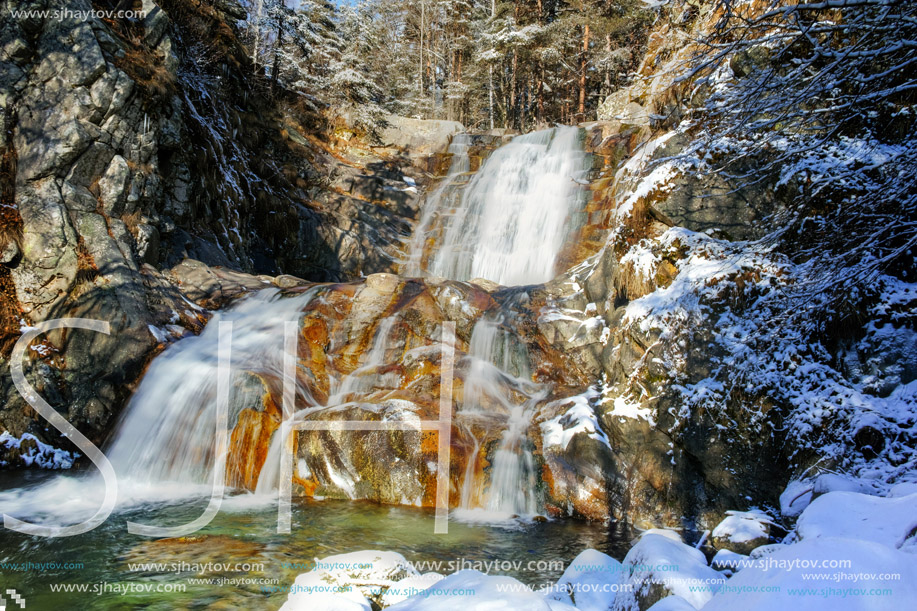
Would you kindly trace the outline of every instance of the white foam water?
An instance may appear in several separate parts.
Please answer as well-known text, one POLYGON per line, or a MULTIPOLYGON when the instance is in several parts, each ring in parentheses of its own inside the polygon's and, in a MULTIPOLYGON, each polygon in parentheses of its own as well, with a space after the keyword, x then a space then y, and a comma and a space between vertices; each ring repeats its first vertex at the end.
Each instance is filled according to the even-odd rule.
POLYGON ((583 150, 579 127, 556 127, 519 136, 493 152, 465 188, 456 187, 455 177, 450 170, 450 178, 425 202, 423 217, 411 244, 407 274, 436 276, 459 280, 483 278, 508 286, 542 283, 554 277, 557 257, 574 228, 575 213, 582 207, 584 193, 579 184, 587 171, 587 156, 583 150), (438 216, 441 227, 431 233, 432 219, 438 216), (419 263, 425 256, 430 260, 426 267, 419 263), (435 242, 430 253, 428 241, 432 238, 435 242))

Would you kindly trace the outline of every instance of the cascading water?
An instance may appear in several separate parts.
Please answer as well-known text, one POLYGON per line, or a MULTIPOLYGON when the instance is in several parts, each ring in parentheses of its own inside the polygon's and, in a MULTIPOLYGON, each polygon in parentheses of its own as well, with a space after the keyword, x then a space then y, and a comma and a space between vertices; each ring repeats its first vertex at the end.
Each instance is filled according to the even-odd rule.
MULTIPOLYGON (((177 342, 152 362, 105 451, 119 477, 119 501, 123 503, 208 494, 213 475, 219 321, 234 321, 229 423, 231 428, 244 408, 260 405, 265 380, 282 381, 284 323, 298 318, 320 288, 292 297, 269 288, 216 313, 201 335, 177 342)), ((581 199, 576 183, 586 167, 577 128, 557 128, 519 137, 495 152, 472 178, 467 152, 472 137, 457 135, 450 148, 454 156, 448 177, 429 198, 404 267, 409 273, 437 275, 457 279, 484 277, 508 286, 550 280, 557 254, 572 230, 571 221, 581 199)), ((525 345, 502 319, 507 314, 478 321, 470 339, 459 424, 472 436, 474 450, 462 483, 461 507, 482 512, 487 520, 540 513, 542 504, 537 492, 538 476, 527 434, 537 405, 544 400, 548 390, 532 382, 525 345), (475 468, 477 452, 497 438, 486 431, 499 431, 487 482, 475 468)), ((321 406, 304 387, 297 386, 297 403, 315 411, 354 401, 380 387, 396 387, 398 382, 383 371, 396 316, 379 319, 370 345, 356 369, 332 383, 328 400, 321 406)), ((39 515, 62 498, 75 499, 61 508, 70 516, 95 509, 95 500, 85 487, 101 485, 100 477, 61 477, 40 492, 10 491, 0 494, 2 505, 39 515)), ((256 484, 256 492, 273 492, 278 486, 280 439, 275 432, 256 484)))
POLYGON ((467 185, 470 175, 470 161, 468 153, 473 138, 467 134, 455 134, 447 151, 452 157, 447 175, 432 193, 426 197, 419 222, 406 249, 408 256, 402 264, 402 274, 406 276, 423 276, 423 261, 431 226, 436 216, 457 206, 460 200, 463 187, 467 185))
MULTIPOLYGON (((333 393, 329 397, 327 406, 332 406, 344 403, 350 394, 363 393, 372 389, 379 379, 378 369, 385 364, 385 355, 389 336, 396 321, 396 317, 392 316, 381 319, 374 334, 372 344, 364 359, 364 363, 352 372, 341 379, 333 393)), ((397 374, 394 374, 392 382, 397 382, 397 374)))
MULTIPOLYGON (((261 388, 255 389, 252 397, 245 390, 244 375, 282 380, 283 340, 284 322, 297 320, 312 297, 312 292, 289 298, 282 298, 277 290, 268 289, 243 300, 227 311, 218 312, 199 336, 188 338, 176 344, 154 360, 127 408, 107 453, 119 476, 137 481, 154 483, 164 481, 188 483, 209 483, 213 459, 218 344, 220 320, 233 321, 234 331, 231 342, 233 383, 230 393, 230 427, 243 407, 260 401, 261 388)), ((305 401, 314 404, 306 389, 298 388, 305 401)))
MULTIPOLYGON (((393 327, 397 321, 397 316, 384 317, 378 322, 369 351, 365 353, 362 364, 349 374, 343 376, 333 387, 324 407, 329 408, 344 404, 355 395, 366 393, 378 386, 392 386, 398 383, 398 374, 379 373, 379 369, 386 364, 385 357, 393 327)), ((281 444, 279 435, 276 431, 272 437, 267 455, 255 489, 256 494, 267 494, 276 491, 279 485, 281 444)), ((332 466, 326 462, 326 468, 330 476, 340 482, 346 482, 352 474, 336 474, 332 466)), ((346 491, 349 485, 339 486, 346 491)))
MULTIPOLYGON (((200 335, 186 338, 171 346, 153 361, 127 407, 105 452, 118 476, 118 505, 123 506, 210 495, 215 441, 219 321, 233 321, 229 425, 231 429, 242 408, 260 404, 263 389, 256 378, 282 380, 284 322, 297 320, 315 293, 313 289, 297 296, 284 297, 275 289, 266 289, 216 313, 200 335)), ((63 475, 37 488, 24 488, 0 492, 0 509, 21 515, 75 522, 95 512, 104 484, 96 471, 83 475, 63 475)), ((297 403, 315 404, 307 389, 297 384, 297 403)))
POLYGON ((457 187, 453 171, 425 205, 424 218, 419 224, 412 242, 405 274, 438 276, 458 280, 483 278, 508 286, 545 282, 554 276, 556 258, 574 227, 574 216, 582 205, 582 191, 577 185, 587 171, 587 157, 582 148, 579 129, 575 127, 557 127, 516 137, 510 143, 499 148, 489 157, 464 189, 457 187), (434 237, 432 252, 427 254, 429 233, 434 237), (437 231, 429 231, 437 222, 440 226, 437 231), (429 261, 427 265, 419 265, 426 257, 429 261))
MULTIPOLYGON (((588 158, 581 145, 578 127, 558 127, 520 136, 495 151, 469 181, 468 136, 456 136, 450 148, 453 157, 448 176, 427 199, 401 272, 406 275, 443 277, 456 280, 483 278, 508 286, 545 282, 554 276, 557 256, 575 228, 575 218, 583 202, 583 191, 577 186, 588 170, 588 158)), ((541 506, 536 490, 538 478, 527 435, 537 403, 547 394, 530 380, 524 344, 500 324, 500 320, 481 320, 474 327, 469 349, 463 404, 458 413, 467 424, 463 428, 472 439, 472 451, 464 474, 461 495, 461 510, 487 520, 539 513, 541 506), (502 437, 492 457, 489 485, 477 481, 476 464, 482 441, 473 432, 482 428, 503 427, 502 437), (475 493, 482 484, 487 488, 483 497, 475 493)))
MULTIPOLYGON (((467 422, 477 422, 485 429, 494 424, 505 428, 493 457, 490 481, 484 496, 483 508, 475 504, 475 488, 482 485, 475 476, 475 461, 481 440, 473 436, 474 449, 464 476, 461 495, 461 517, 475 520, 498 521, 517 516, 531 516, 541 512, 542 503, 537 492, 538 477, 530 445, 526 436, 536 406, 545 398, 547 391, 531 381, 526 348, 514 334, 501 326, 501 320, 480 320, 473 329, 469 349, 463 404, 457 415, 467 422)), ((469 433, 475 427, 465 426, 469 433)))

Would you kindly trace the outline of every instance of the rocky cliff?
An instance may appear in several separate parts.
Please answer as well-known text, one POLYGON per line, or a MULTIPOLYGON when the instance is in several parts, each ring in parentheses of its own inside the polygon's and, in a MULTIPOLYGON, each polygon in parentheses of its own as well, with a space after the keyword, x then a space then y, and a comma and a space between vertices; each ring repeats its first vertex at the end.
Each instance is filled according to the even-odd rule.
MULTIPOLYGON (((800 167, 774 174, 773 150, 729 149, 713 124, 695 120, 719 89, 739 82, 767 59, 760 52, 736 53, 717 74, 679 72, 698 49, 692 42, 713 31, 722 14, 703 3, 671 3, 661 13, 637 81, 602 104, 597 121, 581 125, 584 145, 593 162, 584 219, 549 283, 526 287, 397 277, 394 261, 417 216, 417 189, 402 177, 413 176, 421 188, 449 167, 443 149, 456 125, 394 121, 387 147, 372 148, 344 121, 332 125, 294 99, 272 96, 232 35, 233 6, 163 1, 140 23, 4 20, 3 265, 5 356, 21 327, 53 317, 83 316, 113 321, 109 339, 81 331, 51 336, 32 348, 31 375, 38 389, 94 440, 102 440, 149 359, 163 343, 202 328, 207 312, 255 289, 274 285, 293 297, 313 287, 300 327, 299 380, 317 406, 327 405, 335 381, 354 376, 372 381, 350 387, 332 418, 352 420, 431 419, 438 406, 441 323, 457 322, 457 402, 465 398, 475 326, 486 318, 512 339, 503 349, 513 371, 498 382, 511 404, 536 404, 525 448, 538 472, 536 491, 550 514, 702 528, 714 525, 727 509, 780 505, 779 494, 791 476, 808 481, 827 468, 874 474, 875 487, 890 486, 913 466, 917 334, 913 333, 916 292, 904 273, 885 270, 840 311, 789 298, 811 272, 792 243, 760 240, 781 227, 807 180, 800 167), (378 348, 383 363, 368 370, 360 356, 378 348), (728 172, 714 171, 720 161, 739 158, 728 172), (396 144, 424 155, 412 158, 396 144)), ((297 434, 297 493, 432 506, 436 442, 430 434, 320 432, 297 434)), ((256 488, 280 419, 279 380, 259 377, 234 427, 228 478, 235 487, 256 488)), ((458 506, 468 477, 483 484, 494 473, 499 432, 457 411, 453 431, 450 498, 458 506)), ((0 424, 17 438, 28 432, 43 442, 55 441, 2 376, 4 403, 0 424)), ((471 172, 500 141, 478 136, 471 172)), ((501 416, 508 408, 494 400, 484 410, 501 416)))
MULTIPOLYGON (((83 317, 112 321, 111 336, 78 331, 50 335, 31 354, 30 374, 34 385, 96 442, 101 442, 143 368, 165 339, 200 330, 206 315, 188 304, 174 288, 182 282, 167 271, 186 258, 251 274, 291 274, 312 280, 341 280, 388 269, 416 213, 416 188, 404 182, 405 172, 424 184, 424 176, 398 148, 400 132, 391 128, 374 150, 344 122, 334 126, 302 99, 272 92, 266 78, 251 66, 233 24, 246 13, 235 3, 142 2, 143 19, 102 19, 89 11, 111 9, 104 2, 8 2, 0 12, 0 78, 2 193, 0 285, 3 289, 0 394, 0 424, 17 439, 27 432, 46 442, 55 437, 24 403, 11 384, 6 359, 21 328, 52 318, 83 317)), ((418 138, 430 154, 446 144, 455 125, 432 122, 418 138)), ((3 461, 21 465, 17 450, 3 461)), ((427 157, 418 156, 418 166, 429 165, 427 157)))

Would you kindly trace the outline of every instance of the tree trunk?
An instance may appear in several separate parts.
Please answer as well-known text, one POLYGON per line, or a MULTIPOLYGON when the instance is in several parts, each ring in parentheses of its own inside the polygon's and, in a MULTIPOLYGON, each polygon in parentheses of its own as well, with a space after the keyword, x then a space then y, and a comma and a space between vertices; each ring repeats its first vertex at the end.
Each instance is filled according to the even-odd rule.
POLYGON ((513 53, 511 76, 510 99, 509 107, 511 115, 512 126, 518 128, 516 124, 518 116, 517 105, 517 71, 518 57, 517 52, 514 48, 513 53))
POLYGON ((581 115, 581 121, 585 116, 586 83, 587 81, 587 58, 589 42, 590 27, 588 24, 584 26, 583 43, 583 47, 581 61, 581 67, 579 87, 579 99, 578 114, 581 115))
POLYGON ((277 32, 277 39, 275 45, 273 65, 271 72, 271 84, 270 89, 273 94, 277 88, 280 59, 280 51, 282 44, 282 26, 278 25, 277 32))
POLYGON ((493 72, 493 68, 491 65, 489 68, 489 99, 490 121, 490 129, 493 130, 494 128, 494 93, 493 72))
POLYGON ((537 87, 537 121, 540 123, 544 121, 544 70, 543 66, 539 66, 538 70, 539 76, 537 87))
POLYGON ((425 1, 421 0, 421 17, 420 26, 419 49, 418 66, 419 70, 418 77, 418 103, 422 102, 424 86, 424 62, 423 58, 424 44, 424 32, 425 10, 425 1))

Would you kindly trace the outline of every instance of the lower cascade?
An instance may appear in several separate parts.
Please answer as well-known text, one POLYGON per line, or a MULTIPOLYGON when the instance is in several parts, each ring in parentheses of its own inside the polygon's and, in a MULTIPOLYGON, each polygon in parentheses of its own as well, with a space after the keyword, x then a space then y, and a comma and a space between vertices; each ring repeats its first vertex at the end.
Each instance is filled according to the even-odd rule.
POLYGON ((466 423, 465 431, 473 437, 473 449, 464 478, 461 497, 461 513, 464 517, 497 520, 520 516, 532 516, 543 512, 543 503, 537 490, 538 476, 527 434, 536 407, 547 396, 547 389, 532 383, 526 348, 513 333, 501 325, 502 317, 495 320, 482 320, 476 323, 471 336, 463 403, 456 415, 466 423), (484 486, 476 475, 474 467, 481 444, 474 431, 487 430, 504 429, 491 459, 489 483, 484 486))

